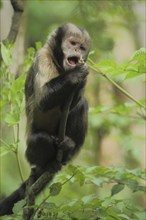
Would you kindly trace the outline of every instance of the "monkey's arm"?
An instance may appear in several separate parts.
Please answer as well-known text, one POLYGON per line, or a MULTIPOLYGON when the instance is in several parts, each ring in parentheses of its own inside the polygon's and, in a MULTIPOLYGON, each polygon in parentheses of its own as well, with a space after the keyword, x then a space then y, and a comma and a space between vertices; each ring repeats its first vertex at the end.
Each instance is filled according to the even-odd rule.
POLYGON ((45 85, 40 88, 39 89, 39 85, 36 85, 35 88, 35 96, 36 102, 39 107, 42 111, 45 111, 54 107, 55 106, 59 105, 64 103, 64 102, 68 96, 70 94, 74 91, 79 90, 79 89, 84 87, 85 83, 85 79, 88 73, 87 71, 79 70, 78 73, 76 69, 70 72, 60 75, 46 83, 45 85))

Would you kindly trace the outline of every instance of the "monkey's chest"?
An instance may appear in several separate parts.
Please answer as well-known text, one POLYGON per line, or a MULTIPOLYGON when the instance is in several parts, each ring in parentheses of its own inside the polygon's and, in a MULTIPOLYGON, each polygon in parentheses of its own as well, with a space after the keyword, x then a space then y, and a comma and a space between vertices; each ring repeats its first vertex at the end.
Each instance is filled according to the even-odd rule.
POLYGON ((61 112, 59 107, 55 107, 54 109, 49 110, 46 112, 42 112, 38 109, 35 109, 34 114, 33 122, 34 126, 37 130, 45 131, 50 134, 54 134, 58 135, 59 126, 61 117, 61 112))

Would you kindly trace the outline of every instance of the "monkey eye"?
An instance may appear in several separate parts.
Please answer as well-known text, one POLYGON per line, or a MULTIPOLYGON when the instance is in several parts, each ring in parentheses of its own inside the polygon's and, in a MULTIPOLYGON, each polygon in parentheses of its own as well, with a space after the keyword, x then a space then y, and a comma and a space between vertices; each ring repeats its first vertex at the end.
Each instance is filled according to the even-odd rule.
POLYGON ((71 44, 75 46, 76 44, 76 42, 72 40, 73 41, 70 41, 71 44))

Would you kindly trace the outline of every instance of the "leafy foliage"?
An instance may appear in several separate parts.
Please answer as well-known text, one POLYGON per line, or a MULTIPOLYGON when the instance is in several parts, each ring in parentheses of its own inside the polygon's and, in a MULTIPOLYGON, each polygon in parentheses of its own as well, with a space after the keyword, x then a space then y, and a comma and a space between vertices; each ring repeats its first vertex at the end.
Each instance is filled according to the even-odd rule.
MULTIPOLYGON (((142 192, 140 193, 146 192, 146 188, 142 182, 146 179, 145 175, 145 171, 141 171, 140 169, 130 170, 124 168, 106 167, 99 166, 89 167, 77 166, 69 165, 64 171, 57 176, 54 183, 49 187, 50 191, 49 195, 47 196, 48 202, 45 198, 41 204, 36 205, 36 209, 39 210, 34 219, 39 219, 38 216, 41 215, 41 219, 46 219, 48 218, 53 220, 62 219, 83 219, 85 220, 90 218, 91 220, 100 219, 107 220, 111 219, 123 220, 127 219, 144 220, 144 211, 140 207, 136 207, 131 199, 119 199, 116 195, 121 193, 123 191, 128 187, 131 191, 131 193, 142 192), (58 204, 57 200, 61 193, 61 190, 64 190, 67 183, 74 185, 79 184, 82 188, 89 184, 93 186, 98 189, 106 184, 110 184, 110 188, 105 198, 99 198, 98 193, 93 193, 77 199, 70 200, 60 204, 58 204), (55 196, 57 201, 54 203, 51 198, 55 196)), ((17 210, 16 217, 21 216, 22 206, 25 201, 22 201, 15 205, 14 210, 17 210)))
MULTIPOLYGON (((145 102, 146 104, 146 100, 145 98, 138 100, 130 94, 122 87, 115 81, 122 81, 135 78, 136 77, 144 75, 146 72, 146 61, 145 63, 146 57, 146 50, 145 48, 141 48, 140 50, 134 52, 129 61, 123 64, 117 64, 115 60, 103 60, 97 63, 94 63, 90 58, 89 60, 89 64, 91 68, 92 69, 96 72, 104 77, 115 87, 132 101, 134 103, 125 103, 119 104, 115 106, 110 107, 108 106, 104 106, 100 105, 93 109, 90 109, 91 112, 96 114, 99 112, 108 112, 116 114, 125 115, 129 115, 129 112, 131 116, 133 111, 134 113, 136 109, 141 111, 142 108, 145 112, 146 107, 145 102)), ((145 114, 140 112, 139 116, 145 119, 145 114)), ((144 77, 142 77, 143 82, 144 81, 144 77)))
POLYGON ((9 138, 7 142, 7 136, 1 132, 1 137, 0 141, 1 141, 0 155, 1 157, 11 152, 15 154, 17 163, 18 163, 19 172, 22 180, 23 180, 23 178, 20 163, 19 161, 18 150, 20 143, 20 131, 19 124, 21 119, 24 114, 25 109, 24 106, 24 84, 26 73, 30 67, 31 64, 35 53, 35 49, 33 48, 29 48, 27 54, 26 58, 24 62, 24 66, 21 69, 22 74, 17 78, 11 70, 12 59, 13 45, 12 45, 8 43, 5 45, 1 43, 2 53, 2 57, 3 61, 1 66, 0 73, 1 90, 0 99, 1 99, 0 104, 1 126, 2 127, 6 125, 9 129, 9 138))
POLYGON ((141 48, 141 49, 137 51, 132 55, 130 60, 126 63, 121 65, 122 64, 117 64, 115 60, 103 60, 97 63, 96 66, 101 68, 100 69, 106 74, 110 74, 113 76, 118 76, 122 74, 124 75, 124 79, 126 80, 127 79, 134 78, 143 74, 146 73, 146 61, 145 63, 146 57, 146 50, 145 48, 141 48))

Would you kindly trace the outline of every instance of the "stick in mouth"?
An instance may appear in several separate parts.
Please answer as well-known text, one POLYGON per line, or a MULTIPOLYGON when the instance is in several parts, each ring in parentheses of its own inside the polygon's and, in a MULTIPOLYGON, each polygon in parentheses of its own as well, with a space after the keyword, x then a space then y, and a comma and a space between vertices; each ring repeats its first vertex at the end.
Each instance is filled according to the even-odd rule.
POLYGON ((85 63, 82 57, 80 57, 80 60, 79 58, 78 63, 83 64, 85 63))

